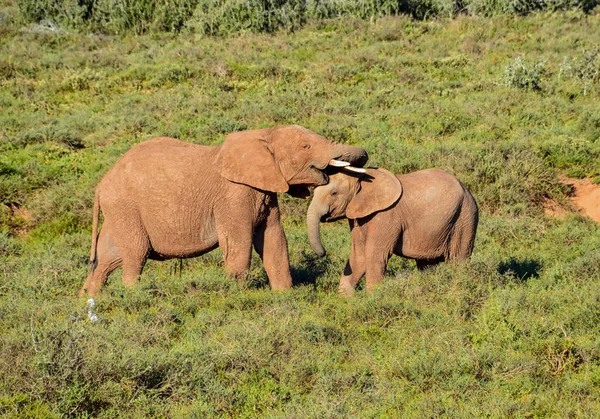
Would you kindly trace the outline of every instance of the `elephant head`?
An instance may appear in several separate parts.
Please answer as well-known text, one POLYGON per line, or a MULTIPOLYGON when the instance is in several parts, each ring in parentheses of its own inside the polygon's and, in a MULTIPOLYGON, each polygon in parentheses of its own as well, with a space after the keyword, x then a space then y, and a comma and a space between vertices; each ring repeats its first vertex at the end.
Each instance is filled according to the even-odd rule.
POLYGON ((306 197, 310 195, 308 187, 328 184, 328 175, 324 172, 328 165, 344 165, 363 166, 368 158, 367 152, 361 148, 338 144, 300 126, 279 126, 271 128, 238 132, 228 135, 223 144, 217 157, 217 162, 221 175, 232 182, 244 184, 260 190, 272 192, 287 192, 295 196, 306 197))
POLYGON ((368 168, 365 174, 356 174, 340 172, 330 175, 328 184, 315 188, 312 201, 307 212, 307 225, 310 244, 314 251, 321 257, 326 254, 320 239, 319 221, 331 222, 344 217, 352 219, 358 219, 366 217, 374 213, 388 208, 398 201, 402 193, 402 187, 397 177, 387 170, 368 168))

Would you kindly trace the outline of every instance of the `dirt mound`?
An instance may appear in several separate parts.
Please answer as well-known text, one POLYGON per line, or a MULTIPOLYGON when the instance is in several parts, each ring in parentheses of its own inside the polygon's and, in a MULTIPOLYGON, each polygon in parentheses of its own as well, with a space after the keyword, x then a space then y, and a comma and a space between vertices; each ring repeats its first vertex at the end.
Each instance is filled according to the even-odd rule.
MULTIPOLYGON (((600 184, 595 184, 589 179, 582 179, 566 178, 560 178, 560 182, 571 187, 573 193, 569 196, 569 200, 579 209, 581 213, 588 216, 597 222, 600 222, 600 184)), ((547 207, 546 212, 549 215, 559 217, 564 216, 564 213, 554 203, 555 207, 551 205, 547 207)))

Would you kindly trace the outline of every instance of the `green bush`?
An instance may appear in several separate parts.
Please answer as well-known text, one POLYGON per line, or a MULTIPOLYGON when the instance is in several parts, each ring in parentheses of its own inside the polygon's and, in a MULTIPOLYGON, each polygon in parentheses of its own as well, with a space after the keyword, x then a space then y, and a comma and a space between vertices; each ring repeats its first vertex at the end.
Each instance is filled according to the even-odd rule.
POLYGON ((366 19, 371 19, 388 15, 398 14, 406 10, 408 5, 408 1, 398 0, 365 0, 361 1, 341 0, 309 0, 307 9, 309 17, 319 19, 327 19, 345 16, 351 16, 366 19))
POLYGON ((429 167, 443 167, 456 174, 459 179, 468 187, 477 198, 479 206, 492 213, 505 212, 517 215, 525 211, 536 212, 536 207, 531 204, 540 204, 546 198, 560 197, 562 193, 554 170, 544 164, 543 156, 530 148, 517 143, 505 143, 501 144, 487 144, 475 147, 471 147, 469 151, 462 151, 454 150, 451 154, 443 146, 431 153, 429 167))
POLYGON ((93 12, 87 19, 92 30, 106 31, 110 33, 122 33, 130 31, 138 34, 150 31, 162 31, 177 32, 181 30, 187 20, 192 14, 199 0, 95 0, 93 8, 93 12))
POLYGON ((204 0, 197 7, 192 18, 188 23, 188 27, 195 32, 211 35, 219 35, 237 32, 245 30, 253 32, 273 32, 279 29, 284 29, 292 31, 301 27, 305 21, 306 0, 218 0, 214 1, 204 0))
POLYGON ((516 15, 526 15, 537 11, 548 10, 546 11, 568 10, 577 9, 582 10, 587 13, 599 4, 597 0, 467 0, 466 7, 471 14, 477 15, 490 16, 503 14, 516 15))
POLYGON ((89 1, 67 0, 62 1, 48 0, 19 0, 18 2, 21 14, 24 19, 29 22, 39 22, 47 19, 56 21, 69 26, 82 26, 87 18, 91 17, 93 8, 94 0, 89 1))
POLYGON ((39 22, 45 20, 50 20, 69 27, 78 28, 101 32, 114 33, 132 32, 138 34, 150 31, 156 31, 179 32, 192 14, 200 0, 66 0, 62 1, 48 0, 18 0, 22 17, 29 22, 39 22))
POLYGON ((582 50, 582 57, 572 58, 565 57, 560 65, 559 80, 561 77, 574 79, 579 84, 583 91, 585 97, 592 87, 600 81, 600 47, 596 47, 590 50, 582 50))
POLYGON ((179 32, 185 28, 194 32, 211 35, 222 35, 241 31, 264 32, 271 33, 280 29, 293 31, 303 26, 307 19, 319 20, 346 17, 372 20, 385 16, 405 14, 417 19, 426 19, 438 16, 452 17, 460 13, 489 16, 501 14, 524 15, 541 10, 562 10, 579 9, 587 13, 598 4, 598 0, 17 0, 23 20, 27 22, 53 22, 68 27, 115 34, 130 32, 138 34, 153 31, 179 32))
POLYGON ((538 62, 532 65, 527 65, 521 57, 517 57, 516 59, 507 63, 505 69, 501 84, 508 87, 512 87, 542 91, 542 80, 545 73, 545 64, 542 62, 538 62))

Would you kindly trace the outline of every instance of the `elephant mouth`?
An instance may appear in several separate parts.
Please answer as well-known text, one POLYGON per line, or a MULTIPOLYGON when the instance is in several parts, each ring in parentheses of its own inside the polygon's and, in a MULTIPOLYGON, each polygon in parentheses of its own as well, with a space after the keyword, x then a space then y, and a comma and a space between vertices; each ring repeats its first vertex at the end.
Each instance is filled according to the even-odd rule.
POLYGON ((324 222, 327 223, 337 221, 346 217, 342 214, 338 215, 333 215, 330 213, 325 213, 327 214, 323 214, 319 219, 320 222, 324 222))
POLYGON ((305 186, 319 186, 326 185, 329 181, 329 175, 326 171, 328 166, 326 165, 323 169, 313 165, 310 168, 310 174, 313 179, 311 180, 310 184, 305 186))
POLYGON ((298 176, 288 181, 288 189, 287 194, 293 197, 306 199, 310 197, 310 187, 322 186, 327 184, 329 180, 328 174, 314 166, 310 166, 305 169, 303 176, 298 176))
POLYGON ((293 185, 295 186, 290 186, 288 192, 287 190, 287 194, 293 197, 297 198, 306 199, 310 197, 310 191, 308 187, 307 186, 297 185, 293 185))
POLYGON ((329 182, 329 176, 324 172, 320 170, 314 166, 310 166, 308 172, 309 174, 308 179, 301 183, 295 184, 289 184, 289 188, 287 194, 293 197, 298 198, 305 199, 310 198, 311 193, 309 187, 313 187, 325 185, 329 182))
POLYGON ((323 170, 316 169, 317 175, 317 177, 321 179, 323 183, 319 183, 319 186, 327 184, 329 181, 329 175, 323 170))

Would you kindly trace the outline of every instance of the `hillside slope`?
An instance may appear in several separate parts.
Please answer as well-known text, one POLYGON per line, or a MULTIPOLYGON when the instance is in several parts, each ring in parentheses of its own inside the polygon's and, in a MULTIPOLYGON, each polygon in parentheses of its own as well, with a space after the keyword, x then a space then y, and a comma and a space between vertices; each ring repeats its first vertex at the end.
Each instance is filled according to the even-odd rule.
POLYGON ((104 417, 258 416, 283 417, 594 416, 600 409, 600 226, 574 212, 560 220, 544 216, 543 203, 550 199, 568 208, 567 189, 559 181, 560 175, 598 179, 600 172, 600 86, 593 70, 600 65, 599 38, 600 16, 568 13, 418 22, 402 17, 366 22, 355 20, 312 22, 295 33, 208 38, 189 34, 129 36, 81 34, 57 27, 1 25, 0 52, 0 415, 34 417, 85 416, 104 417), (225 277, 219 251, 192 260, 149 263, 138 288, 123 289, 116 271, 96 303, 97 322, 89 322, 85 301, 75 296, 87 273, 93 192, 101 176, 131 145, 160 134, 202 144, 219 144, 228 132, 291 123, 304 126, 340 142, 362 146, 370 152, 371 163, 399 173, 435 166, 454 172, 473 193, 482 210, 473 260, 464 265, 446 265, 418 273, 413 262, 393 257, 382 287, 371 296, 361 292, 349 302, 334 295, 349 249, 349 232, 343 221, 323 227, 323 241, 331 254, 319 260, 310 251, 303 221, 308 202, 282 196, 282 209, 296 288, 287 294, 271 293, 260 262, 255 256, 248 289, 242 290, 225 277))

